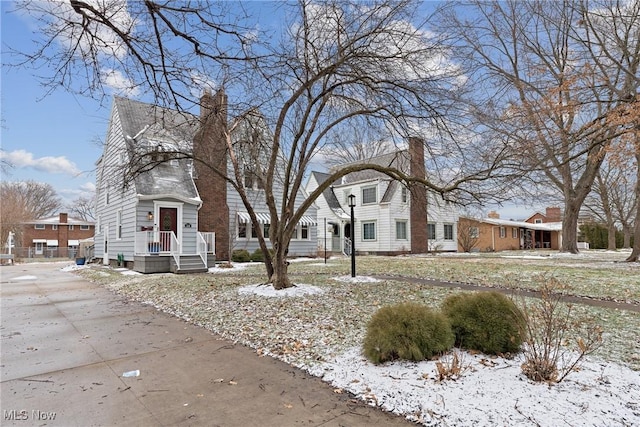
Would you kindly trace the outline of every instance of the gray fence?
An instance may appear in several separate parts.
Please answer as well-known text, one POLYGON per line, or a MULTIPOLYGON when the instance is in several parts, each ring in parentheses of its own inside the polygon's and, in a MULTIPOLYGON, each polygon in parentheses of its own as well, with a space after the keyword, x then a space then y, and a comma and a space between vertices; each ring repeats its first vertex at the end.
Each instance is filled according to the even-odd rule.
POLYGON ((14 256, 14 258, 64 258, 75 259, 78 253, 78 248, 45 248, 38 250, 34 247, 20 247, 11 249, 14 256))

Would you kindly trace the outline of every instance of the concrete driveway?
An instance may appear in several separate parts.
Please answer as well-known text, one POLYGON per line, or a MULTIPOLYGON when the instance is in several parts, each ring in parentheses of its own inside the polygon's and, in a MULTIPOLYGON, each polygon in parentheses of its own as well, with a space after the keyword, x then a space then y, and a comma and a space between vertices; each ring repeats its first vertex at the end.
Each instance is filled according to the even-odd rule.
POLYGON ((222 340, 205 330, 138 303, 130 302, 61 268, 71 263, 42 263, 0 266, 1 325, 0 330, 0 425, 5 426, 243 426, 397 426, 414 424, 353 400, 349 395, 336 393, 329 385, 286 364, 267 357, 259 357, 250 349, 222 340))

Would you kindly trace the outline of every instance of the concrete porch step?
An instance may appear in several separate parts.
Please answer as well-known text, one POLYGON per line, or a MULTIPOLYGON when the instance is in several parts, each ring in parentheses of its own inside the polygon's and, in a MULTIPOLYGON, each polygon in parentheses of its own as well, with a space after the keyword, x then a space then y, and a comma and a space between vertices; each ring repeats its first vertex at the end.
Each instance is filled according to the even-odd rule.
POLYGON ((180 267, 177 266, 172 256, 170 262, 170 271, 176 274, 200 273, 208 271, 199 255, 180 255, 180 267))

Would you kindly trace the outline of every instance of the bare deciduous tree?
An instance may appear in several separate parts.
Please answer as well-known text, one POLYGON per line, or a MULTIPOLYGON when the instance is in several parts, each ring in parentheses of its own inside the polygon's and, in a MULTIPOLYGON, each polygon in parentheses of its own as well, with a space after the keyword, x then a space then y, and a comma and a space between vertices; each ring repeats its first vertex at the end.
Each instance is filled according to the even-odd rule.
MULTIPOLYGON (((266 204, 270 215, 269 241, 274 251, 272 256, 261 229, 256 230, 269 279, 278 290, 292 285, 287 274, 289 242, 303 214, 332 182, 350 173, 370 169, 409 183, 416 182, 440 194, 458 191, 463 198, 482 199, 483 186, 495 174, 503 160, 504 142, 496 140, 477 144, 467 127, 470 122, 460 110, 465 108, 451 94, 465 91, 465 78, 447 59, 450 51, 414 17, 425 16, 418 2, 385 0, 364 2, 336 0, 318 3, 305 0, 283 4, 287 19, 277 37, 268 37, 243 14, 250 4, 227 2, 172 3, 168 2, 107 0, 96 2, 75 0, 70 3, 27 1, 22 6, 40 18, 45 36, 42 49, 26 57, 24 64, 47 63, 53 70, 48 83, 77 92, 103 96, 105 83, 120 78, 128 92, 144 91, 159 105, 187 112, 199 104, 202 89, 223 87, 232 101, 229 106, 242 121, 235 121, 223 132, 231 171, 224 165, 215 164, 189 150, 174 150, 169 157, 188 157, 224 179, 239 194, 253 222, 257 223, 256 209, 266 204), (399 140, 417 136, 425 140, 432 174, 428 177, 412 176, 394 168, 363 162, 334 170, 328 180, 304 200, 298 200, 310 166, 333 142, 354 140, 340 137, 356 127, 371 128, 399 140), (232 132, 237 123, 257 124, 244 141, 233 140, 232 132), (251 183, 258 182, 265 199, 254 200, 246 179, 246 164, 253 166, 251 183), (258 132, 266 126, 271 132, 258 132)), ((155 166, 151 163, 130 168, 129 177, 155 166)))
POLYGON ((464 252, 470 252, 479 245, 480 231, 477 221, 467 217, 460 217, 458 221, 457 232, 457 237, 458 243, 464 252))
POLYGON ((72 202, 67 208, 70 215, 81 219, 87 221, 95 221, 95 201, 94 197, 88 198, 90 197, 81 196, 74 200, 72 202))
POLYGON ((608 232, 608 249, 616 249, 615 235, 619 226, 623 230, 623 247, 630 248, 630 238, 632 234, 635 215, 635 207, 638 199, 636 193, 635 150, 631 144, 618 141, 611 146, 611 150, 601 168, 596 178, 596 185, 591 193, 585 201, 585 209, 595 216, 600 222, 607 224, 608 232))
POLYGON ((11 182, 3 181, 0 185, 1 214, 0 223, 0 241, 4 245, 8 238, 9 232, 15 233, 17 240, 20 240, 22 225, 25 221, 41 218, 53 215, 60 210, 62 204, 55 191, 51 185, 32 181, 21 181, 11 182))
POLYGON ((637 104, 636 94, 640 84, 640 3, 619 1, 609 2, 583 1, 544 2, 489 2, 473 1, 469 8, 447 10, 443 22, 458 38, 459 49, 455 51, 469 68, 469 74, 479 81, 475 109, 488 127, 512 146, 521 159, 520 168, 537 180, 555 188, 564 200, 562 251, 577 253, 577 224, 579 211, 592 186, 610 143, 629 129, 616 119, 627 104, 637 104))

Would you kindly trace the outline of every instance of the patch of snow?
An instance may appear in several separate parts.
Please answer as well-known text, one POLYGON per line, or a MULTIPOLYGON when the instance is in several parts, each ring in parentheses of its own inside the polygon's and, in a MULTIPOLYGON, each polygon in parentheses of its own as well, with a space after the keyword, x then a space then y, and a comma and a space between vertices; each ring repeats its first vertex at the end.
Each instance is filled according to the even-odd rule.
POLYGON ((338 276, 331 279, 341 282, 346 283, 372 283, 379 282, 380 280, 373 277, 365 276, 358 276, 354 277, 348 276, 338 276))
POLYGON ((616 364, 586 360, 577 372, 572 372, 560 384, 533 383, 521 373, 522 356, 511 360, 483 355, 474 355, 460 351, 464 372, 456 379, 437 381, 436 361, 413 362, 399 361, 376 366, 365 359, 358 348, 354 347, 333 360, 308 369, 310 373, 320 377, 334 386, 353 393, 370 404, 401 415, 425 425, 469 426, 524 425, 553 426, 563 425, 580 426, 627 425, 640 425, 640 373, 616 364))
POLYGON ((116 269, 116 271, 118 271, 123 275, 141 275, 144 274, 133 270, 125 269, 127 268, 123 268, 121 269, 116 269))
POLYGON ((247 268, 252 263, 233 263, 232 262, 231 267, 220 267, 217 265, 208 269, 209 274, 210 273, 215 273, 236 272, 241 271, 247 268))
POLYGON ((37 278, 37 276, 27 275, 23 276, 19 276, 12 279, 13 280, 23 281, 24 280, 36 280, 37 278))
POLYGON ((80 265, 72 264, 74 265, 69 265, 62 268, 59 270, 64 272, 75 271, 90 268, 88 265, 80 265))
POLYGON ((269 297, 295 297, 299 296, 320 294, 324 293, 324 290, 315 286, 307 284, 297 284, 293 287, 279 290, 277 290, 270 284, 257 284, 253 285, 249 285, 238 288, 238 294, 252 294, 269 297))
POLYGON ((515 259, 530 259, 541 260, 550 259, 550 257, 549 256, 529 255, 524 255, 520 256, 514 255, 510 255, 508 256, 502 256, 502 258, 515 259))

